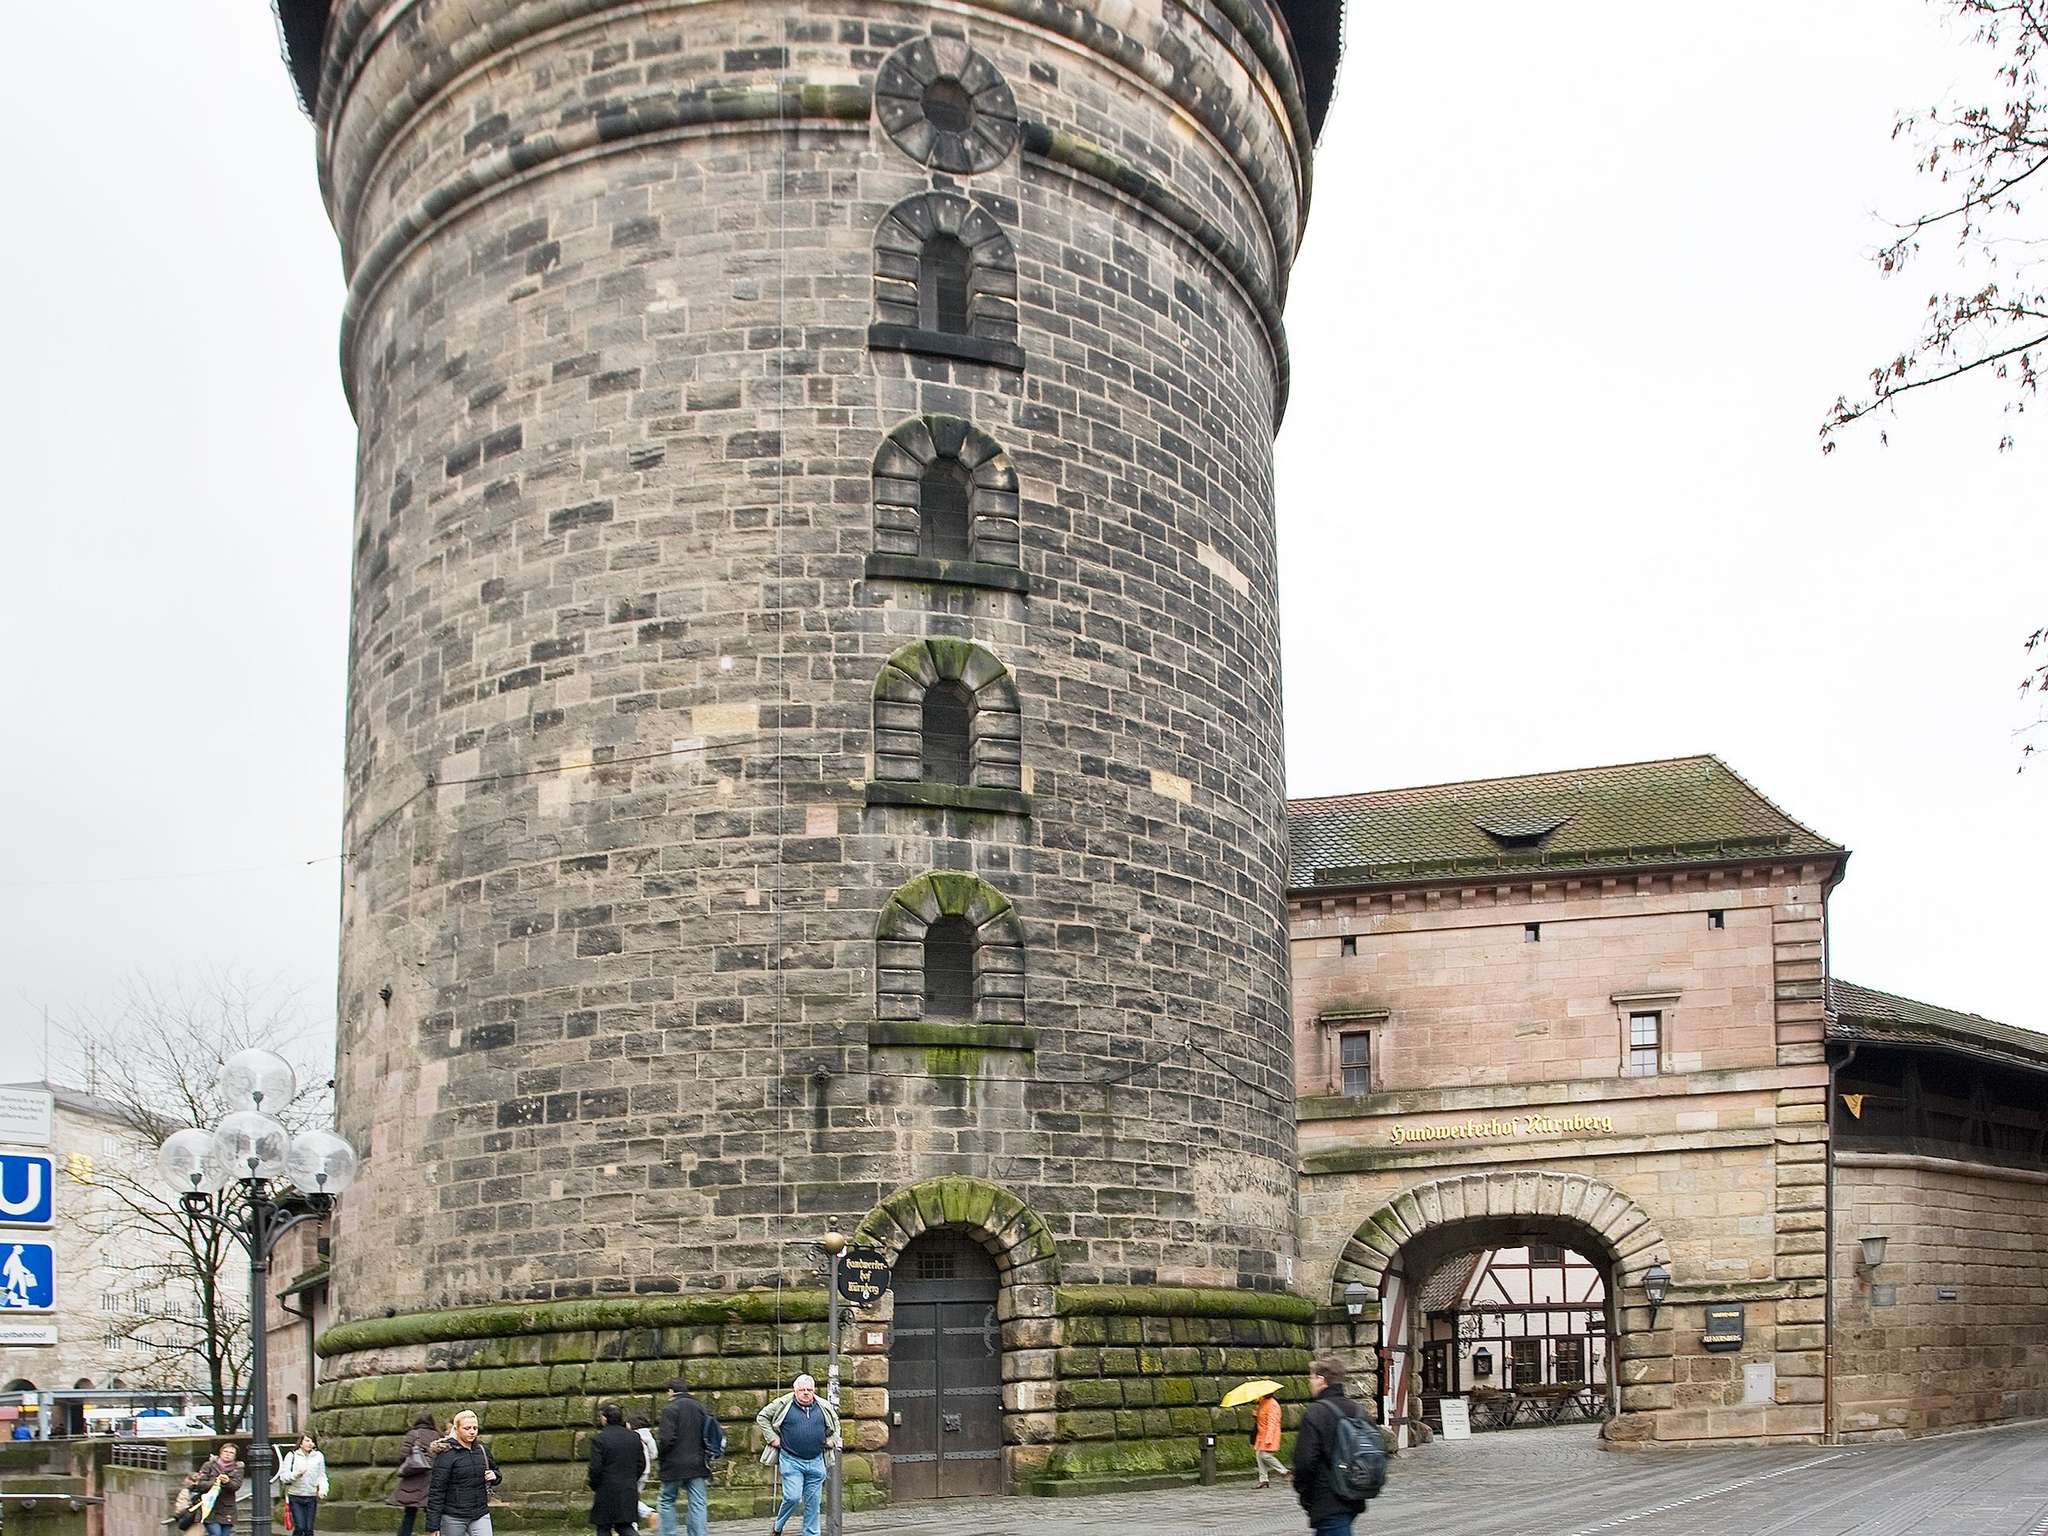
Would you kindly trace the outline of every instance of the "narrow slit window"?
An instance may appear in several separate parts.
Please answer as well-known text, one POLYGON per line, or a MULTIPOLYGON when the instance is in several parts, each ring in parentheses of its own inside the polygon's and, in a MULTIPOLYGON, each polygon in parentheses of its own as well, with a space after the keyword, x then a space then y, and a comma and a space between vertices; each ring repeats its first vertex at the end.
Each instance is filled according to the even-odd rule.
POLYGON ((1371 1037, 1369 1031, 1343 1033, 1339 1038, 1342 1091, 1347 1097, 1371 1094, 1371 1037))
POLYGON ((966 785, 971 782, 971 726, 974 701, 966 688, 958 682, 942 682, 927 689, 922 702, 921 731, 921 778, 926 783, 966 785))
POLYGON ((931 925, 924 938, 924 1011, 927 1019, 963 1021, 973 1018, 974 986, 973 968, 974 930, 965 918, 947 914, 931 925))
POLYGON ((1629 1015, 1625 1076, 1649 1076, 1659 1074, 1661 1061, 1661 1014, 1656 1012, 1636 1012, 1629 1015))
POLYGON ((938 458, 923 470, 919 486, 919 554, 925 559, 966 561, 971 558, 970 504, 973 484, 970 472, 955 458, 938 458))
POLYGON ((928 330, 957 335, 970 335, 969 319, 971 258, 967 247, 952 235, 938 234, 925 241, 920 254, 919 273, 920 323, 928 330))
POLYGON ((1541 923, 1527 923, 1523 927, 1524 942, 1530 943, 1541 942, 1541 923))
POLYGON ((1725 911, 1716 909, 1708 912, 1708 925, 1711 930, 1720 930, 1725 929, 1725 911))
POLYGON ((1340 958, 1351 958, 1357 956, 1357 937, 1353 935, 1345 935, 1340 937, 1340 958))

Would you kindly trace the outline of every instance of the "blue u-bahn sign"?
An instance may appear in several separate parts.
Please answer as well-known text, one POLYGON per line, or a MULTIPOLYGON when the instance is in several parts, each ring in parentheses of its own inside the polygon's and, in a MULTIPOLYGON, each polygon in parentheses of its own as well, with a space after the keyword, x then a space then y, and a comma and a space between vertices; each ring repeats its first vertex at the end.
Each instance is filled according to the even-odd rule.
POLYGON ((55 1259, 52 1245, 44 1242, 15 1241, 8 1235, 0 1234, 0 1318, 24 1313, 47 1312, 54 1308, 55 1259))
POLYGON ((48 1155, 0 1153, 0 1225, 47 1227, 53 1222, 55 1181, 53 1159, 48 1155))

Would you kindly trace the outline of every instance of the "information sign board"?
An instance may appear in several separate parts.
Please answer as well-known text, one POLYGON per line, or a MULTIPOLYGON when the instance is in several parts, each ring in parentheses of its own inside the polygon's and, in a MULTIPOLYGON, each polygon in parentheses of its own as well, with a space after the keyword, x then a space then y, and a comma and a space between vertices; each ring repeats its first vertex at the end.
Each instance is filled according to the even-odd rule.
POLYGON ((54 1324, 42 1323, 13 1323, 0 1318, 0 1347, 48 1346, 58 1344, 58 1330, 54 1324))
POLYGON ((858 1307, 872 1306, 890 1289, 892 1278, 886 1255, 879 1249, 868 1246, 850 1246, 841 1254, 838 1266, 838 1289, 842 1298, 858 1307))
POLYGON ((1743 1346, 1745 1332, 1743 1304, 1712 1304, 1705 1307, 1705 1331, 1702 1336, 1702 1344, 1708 1351, 1721 1352, 1740 1350, 1743 1346))
POLYGON ((0 1225, 46 1227, 52 1224, 54 1212, 54 1162, 49 1155, 0 1152, 0 1225))
POLYGON ((1447 1441, 1469 1439, 1471 1434, 1469 1415, 1469 1401, 1464 1398, 1444 1397, 1438 1402, 1443 1428, 1443 1438, 1447 1441))
POLYGON ((53 1097, 47 1090, 39 1088, 0 1087, 0 1142, 46 1147, 50 1143, 53 1114, 53 1097))

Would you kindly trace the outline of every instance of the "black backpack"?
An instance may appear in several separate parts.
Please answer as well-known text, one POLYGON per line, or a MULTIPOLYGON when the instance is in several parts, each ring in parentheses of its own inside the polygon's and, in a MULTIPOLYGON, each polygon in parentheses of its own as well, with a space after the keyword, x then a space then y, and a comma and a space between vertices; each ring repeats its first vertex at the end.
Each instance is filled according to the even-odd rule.
POLYGON ((1380 1431, 1361 1412, 1339 1408, 1332 1404, 1334 1422, 1329 1442, 1330 1482, 1332 1492, 1342 1501, 1369 1501, 1378 1496, 1384 1485, 1387 1460, 1380 1431))

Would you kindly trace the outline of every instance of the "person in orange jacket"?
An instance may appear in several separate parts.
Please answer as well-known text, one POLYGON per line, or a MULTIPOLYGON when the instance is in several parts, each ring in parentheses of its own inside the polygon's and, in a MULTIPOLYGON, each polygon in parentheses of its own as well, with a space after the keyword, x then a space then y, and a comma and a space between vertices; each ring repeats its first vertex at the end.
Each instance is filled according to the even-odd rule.
POLYGON ((1267 1395, 1258 1401, 1252 1441, 1258 1473, 1257 1487, 1263 1489, 1270 1486, 1270 1474, 1287 1480, 1292 1474, 1278 1461, 1276 1454, 1281 1444, 1281 1411, 1276 1395, 1267 1395))

